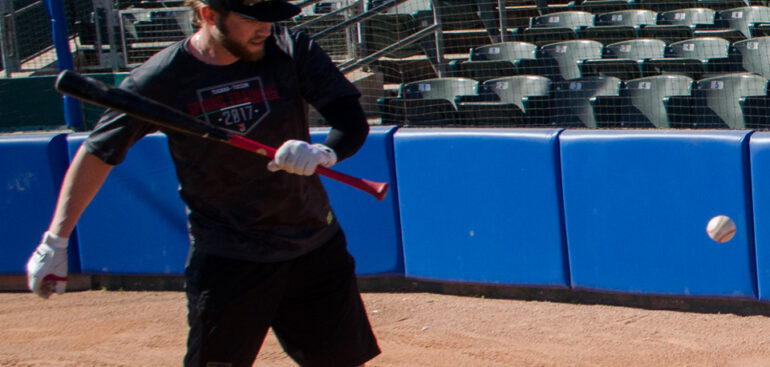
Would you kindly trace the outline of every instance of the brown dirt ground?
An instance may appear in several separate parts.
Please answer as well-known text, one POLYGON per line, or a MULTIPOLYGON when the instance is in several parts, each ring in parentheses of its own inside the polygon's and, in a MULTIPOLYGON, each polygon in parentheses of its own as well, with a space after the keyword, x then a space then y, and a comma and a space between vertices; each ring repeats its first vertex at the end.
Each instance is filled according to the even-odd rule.
MULTIPOLYGON (((490 290, 478 288, 452 294, 427 292, 422 288, 403 291, 364 291, 363 297, 383 353, 369 362, 368 366, 745 366, 770 366, 770 313, 765 306, 754 303, 702 303, 672 299, 641 298, 633 306, 592 302, 589 296, 577 297, 578 293, 538 291, 520 299, 479 297, 490 290)), ((117 291, 90 290, 65 293, 45 301, 27 292, 0 292, 0 366, 132 366, 180 366, 185 349, 186 327, 185 293, 178 291, 117 291)), ((255 366, 293 366, 271 333, 266 340, 255 366)))

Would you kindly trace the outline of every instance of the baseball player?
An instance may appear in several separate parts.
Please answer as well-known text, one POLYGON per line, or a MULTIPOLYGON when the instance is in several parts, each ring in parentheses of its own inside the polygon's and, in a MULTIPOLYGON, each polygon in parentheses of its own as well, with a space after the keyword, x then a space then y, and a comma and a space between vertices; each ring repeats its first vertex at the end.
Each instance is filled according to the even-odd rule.
MULTIPOLYGON (((318 46, 304 34, 273 24, 297 15, 301 9, 283 0, 187 0, 199 29, 195 34, 163 50, 132 71, 120 86, 171 106, 216 126, 278 148, 274 159, 263 158, 227 145, 165 130, 180 185, 180 194, 187 206, 191 245, 186 268, 189 332, 184 366, 252 366, 270 326, 288 355, 301 366, 360 366, 380 353, 357 288, 354 261, 347 250, 345 238, 315 169, 319 165, 329 167, 353 154, 363 145, 369 130, 357 91, 318 46), (308 103, 316 107, 332 127, 324 144, 309 144, 308 103)), ((47 298, 54 292, 63 293, 66 284, 68 239, 79 217, 98 191, 113 166, 120 163, 133 143, 157 129, 152 125, 108 109, 75 156, 65 177, 51 224, 27 264, 28 286, 37 295, 47 298)))

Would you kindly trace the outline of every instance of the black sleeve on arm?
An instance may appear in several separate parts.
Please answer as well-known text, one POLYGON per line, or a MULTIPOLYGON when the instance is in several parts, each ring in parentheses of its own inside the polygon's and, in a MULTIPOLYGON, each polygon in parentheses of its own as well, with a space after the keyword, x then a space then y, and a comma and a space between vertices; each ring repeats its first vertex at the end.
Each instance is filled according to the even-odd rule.
POLYGON ((335 99, 319 110, 319 112, 332 127, 324 144, 334 150, 337 156, 339 162, 351 156, 359 150, 366 140, 369 130, 369 126, 364 112, 358 100, 358 95, 349 95, 335 99))

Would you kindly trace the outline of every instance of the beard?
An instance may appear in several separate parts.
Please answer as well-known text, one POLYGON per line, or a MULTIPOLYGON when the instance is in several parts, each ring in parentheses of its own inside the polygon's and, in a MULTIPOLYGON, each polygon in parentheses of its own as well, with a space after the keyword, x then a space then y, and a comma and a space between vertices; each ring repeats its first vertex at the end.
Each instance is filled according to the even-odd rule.
POLYGON ((216 21, 216 25, 220 32, 214 32, 214 36, 228 52, 242 60, 251 62, 260 60, 264 55, 264 47, 256 51, 252 51, 244 44, 234 41, 230 36, 230 31, 224 21, 224 17, 218 17, 216 21))

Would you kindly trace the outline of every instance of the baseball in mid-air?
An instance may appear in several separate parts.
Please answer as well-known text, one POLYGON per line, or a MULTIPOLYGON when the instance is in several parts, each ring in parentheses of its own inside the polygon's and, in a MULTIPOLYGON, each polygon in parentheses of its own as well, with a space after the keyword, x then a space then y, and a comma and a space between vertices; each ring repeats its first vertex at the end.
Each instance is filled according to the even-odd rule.
POLYGON ((736 227, 734 221, 726 215, 717 215, 710 220, 707 225, 706 231, 711 239, 717 242, 722 243, 729 241, 733 238, 736 232, 736 227))

